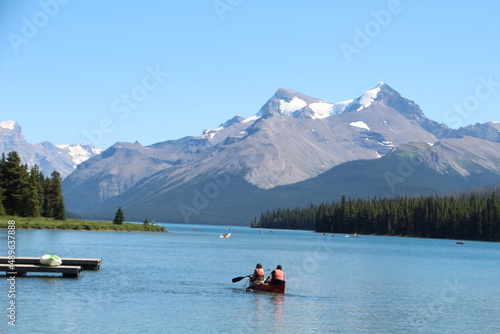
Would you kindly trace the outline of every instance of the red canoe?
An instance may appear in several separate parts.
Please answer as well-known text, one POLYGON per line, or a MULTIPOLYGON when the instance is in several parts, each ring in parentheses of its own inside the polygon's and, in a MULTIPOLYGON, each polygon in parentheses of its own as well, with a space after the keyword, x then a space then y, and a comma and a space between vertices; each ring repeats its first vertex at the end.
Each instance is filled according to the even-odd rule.
POLYGON ((282 285, 257 285, 252 287, 248 287, 247 290, 248 291, 260 291, 276 293, 284 294, 286 285, 284 284, 282 285))

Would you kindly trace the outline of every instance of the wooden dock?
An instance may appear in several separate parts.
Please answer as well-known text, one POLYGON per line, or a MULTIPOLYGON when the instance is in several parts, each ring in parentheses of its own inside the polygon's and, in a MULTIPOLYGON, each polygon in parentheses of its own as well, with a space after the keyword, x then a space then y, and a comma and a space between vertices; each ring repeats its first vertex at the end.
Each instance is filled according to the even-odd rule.
POLYGON ((29 272, 57 273, 61 273, 63 277, 68 277, 77 278, 82 270, 100 270, 102 263, 102 259, 72 258, 61 258, 62 262, 61 266, 46 266, 40 264, 40 257, 15 257, 14 268, 12 268, 8 261, 8 257, 0 257, 0 272, 5 271, 7 275, 25 276, 29 272))
POLYGON ((58 273, 62 273, 62 277, 77 278, 82 270, 80 266, 63 266, 65 265, 57 266, 47 266, 39 264, 38 265, 32 264, 16 264, 12 269, 10 264, 0 264, 0 271, 5 271, 8 276, 26 276, 27 272, 58 273))

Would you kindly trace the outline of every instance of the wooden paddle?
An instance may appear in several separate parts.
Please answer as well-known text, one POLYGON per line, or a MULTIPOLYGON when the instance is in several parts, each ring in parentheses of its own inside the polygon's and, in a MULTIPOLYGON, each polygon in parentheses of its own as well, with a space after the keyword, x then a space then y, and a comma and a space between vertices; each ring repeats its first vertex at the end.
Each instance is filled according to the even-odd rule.
POLYGON ((248 274, 247 276, 237 277, 233 278, 232 281, 234 283, 238 282, 245 278, 249 277, 248 274))
MULTIPOLYGON (((248 276, 237 277, 233 278, 232 281, 234 283, 238 282, 247 277, 251 277, 251 275, 246 275, 248 276)), ((265 269, 267 270, 263 270, 265 271, 269 271, 271 269, 265 269)))

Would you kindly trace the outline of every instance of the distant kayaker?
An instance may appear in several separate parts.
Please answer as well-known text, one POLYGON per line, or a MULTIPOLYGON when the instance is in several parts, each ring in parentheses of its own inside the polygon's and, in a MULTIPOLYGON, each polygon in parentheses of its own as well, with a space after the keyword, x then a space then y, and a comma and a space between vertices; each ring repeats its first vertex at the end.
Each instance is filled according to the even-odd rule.
POLYGON ((267 283, 268 281, 270 285, 282 285, 286 283, 285 279, 285 275, 282 269, 282 265, 278 265, 276 269, 271 272, 266 281, 267 283))
POLYGON ((258 284, 262 284, 264 280, 265 276, 265 272, 262 268, 262 266, 259 262, 256 266, 256 267, 253 274, 250 278, 250 286, 253 286, 258 284))

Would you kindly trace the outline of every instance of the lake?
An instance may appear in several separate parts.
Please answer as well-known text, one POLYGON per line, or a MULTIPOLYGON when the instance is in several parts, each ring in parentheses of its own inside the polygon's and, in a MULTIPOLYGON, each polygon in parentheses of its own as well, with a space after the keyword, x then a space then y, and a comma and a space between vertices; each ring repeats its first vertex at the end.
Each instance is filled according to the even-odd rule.
MULTIPOLYGON (((18 333, 253 333, 267 332, 286 333, 500 333, 500 243, 465 241, 465 245, 458 245, 452 240, 422 239, 370 236, 353 237, 322 235, 308 231, 264 230, 236 227, 226 232, 226 226, 180 225, 164 224, 171 233, 27 230, 16 230, 17 256, 40 256, 46 253, 67 257, 103 258, 101 271, 84 271, 79 279, 52 277, 20 277, 16 279, 16 327, 8 326, 9 286, 6 278, 0 286, 1 332, 18 333), (244 291, 245 280, 232 284, 231 278, 251 274, 258 262, 271 271, 280 263, 287 276, 287 293, 283 295, 244 291), (231 238, 223 239, 218 235, 232 232, 231 238)), ((7 256, 7 229, 1 230, 0 255, 7 256)))

